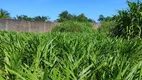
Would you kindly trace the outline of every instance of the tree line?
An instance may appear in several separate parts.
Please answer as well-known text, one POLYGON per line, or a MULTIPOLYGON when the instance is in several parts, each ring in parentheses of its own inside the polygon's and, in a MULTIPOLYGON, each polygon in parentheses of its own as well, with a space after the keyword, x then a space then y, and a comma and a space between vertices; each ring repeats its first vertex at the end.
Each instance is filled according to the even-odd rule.
MULTIPOLYGON (((101 14, 99 17, 98 21, 102 22, 101 23, 101 27, 99 28, 101 32, 107 32, 110 36, 126 38, 128 39, 133 38, 142 38, 142 2, 139 0, 135 1, 127 1, 128 8, 125 10, 118 10, 117 14, 112 16, 112 17, 109 16, 105 17, 101 14)), ((86 17, 83 13, 79 15, 75 15, 71 14, 67 11, 64 11, 59 14, 59 18, 55 21, 60 22, 70 21, 87 22, 96 22, 92 19, 90 19, 86 17)), ((21 20, 32 21, 43 21, 45 22, 50 21, 48 16, 37 16, 32 18, 25 15, 19 15, 21 16, 17 16, 14 18, 13 19, 21 20)), ((6 11, 7 10, 0 9, 0 18, 11 18, 10 15, 11 14, 6 11)))
MULTIPOLYGON (((14 19, 18 20, 33 21, 39 21, 46 22, 50 22, 50 17, 48 16, 40 16, 30 17, 26 15, 17 15, 17 16, 13 18, 11 17, 9 12, 3 9, 0 9, 0 18, 7 19, 14 19)), ((96 21, 85 16, 84 13, 82 13, 78 15, 71 14, 66 10, 64 11, 59 14, 59 18, 53 21, 60 22, 69 21, 73 21, 86 22, 96 22, 96 21)), ((111 17, 105 17, 101 14, 99 17, 98 21, 102 22, 102 21, 111 19, 111 17)))

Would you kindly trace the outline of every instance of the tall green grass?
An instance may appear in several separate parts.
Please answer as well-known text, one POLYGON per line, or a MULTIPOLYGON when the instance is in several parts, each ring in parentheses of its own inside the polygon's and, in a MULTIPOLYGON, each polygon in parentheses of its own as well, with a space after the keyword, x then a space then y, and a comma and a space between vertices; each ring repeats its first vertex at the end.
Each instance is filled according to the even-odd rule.
POLYGON ((133 40, 129 41, 117 38, 110 38, 100 33, 45 33, 39 33, 41 34, 33 33, 10 32, 3 31, 0 31, 0 79, 3 80, 142 80, 142 41, 140 40, 133 40))

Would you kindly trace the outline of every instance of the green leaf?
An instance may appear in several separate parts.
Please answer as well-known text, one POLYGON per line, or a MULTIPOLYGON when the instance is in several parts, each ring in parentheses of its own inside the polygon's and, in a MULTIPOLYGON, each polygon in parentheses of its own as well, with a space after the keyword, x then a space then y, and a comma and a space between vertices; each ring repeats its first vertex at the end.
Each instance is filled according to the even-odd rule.
POLYGON ((4 80, 4 79, 0 74, 0 80, 4 80))

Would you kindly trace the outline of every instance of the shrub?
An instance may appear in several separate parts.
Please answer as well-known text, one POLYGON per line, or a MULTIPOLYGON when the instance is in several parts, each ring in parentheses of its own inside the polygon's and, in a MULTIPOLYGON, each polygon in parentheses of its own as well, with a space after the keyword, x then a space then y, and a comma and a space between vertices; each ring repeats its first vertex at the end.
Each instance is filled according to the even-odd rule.
POLYGON ((142 31, 141 33, 142 26, 142 22, 141 24, 142 20, 142 3, 138 0, 138 2, 129 2, 128 0, 128 3, 129 9, 125 10, 122 10, 118 11, 118 15, 116 19, 117 25, 114 30, 113 32, 113 36, 116 36, 125 38, 129 38, 127 39, 137 37, 142 37, 142 31))
POLYGON ((93 25, 91 23, 87 22, 83 22, 71 21, 68 21, 64 22, 58 25, 54 28, 51 30, 54 32, 93 32, 94 30, 93 29, 93 25))
POLYGON ((116 24, 114 21, 103 21, 101 24, 101 25, 98 29, 99 32, 104 33, 108 35, 111 35, 112 34, 112 30, 113 30, 116 24))

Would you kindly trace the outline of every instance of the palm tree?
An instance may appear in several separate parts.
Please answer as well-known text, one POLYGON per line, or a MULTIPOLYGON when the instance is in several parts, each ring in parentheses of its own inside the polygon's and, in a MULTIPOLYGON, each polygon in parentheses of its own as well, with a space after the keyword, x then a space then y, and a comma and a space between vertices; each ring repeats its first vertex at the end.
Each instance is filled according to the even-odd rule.
POLYGON ((6 10, 0 9, 0 18, 1 18, 5 19, 10 18, 10 12, 9 14, 6 10))
POLYGON ((33 21, 33 18, 29 17, 26 15, 22 15, 18 16, 18 15, 13 19, 19 20, 32 21, 33 21))
POLYGON ((35 22, 36 21, 48 22, 50 18, 47 16, 37 16, 33 18, 35 22))

